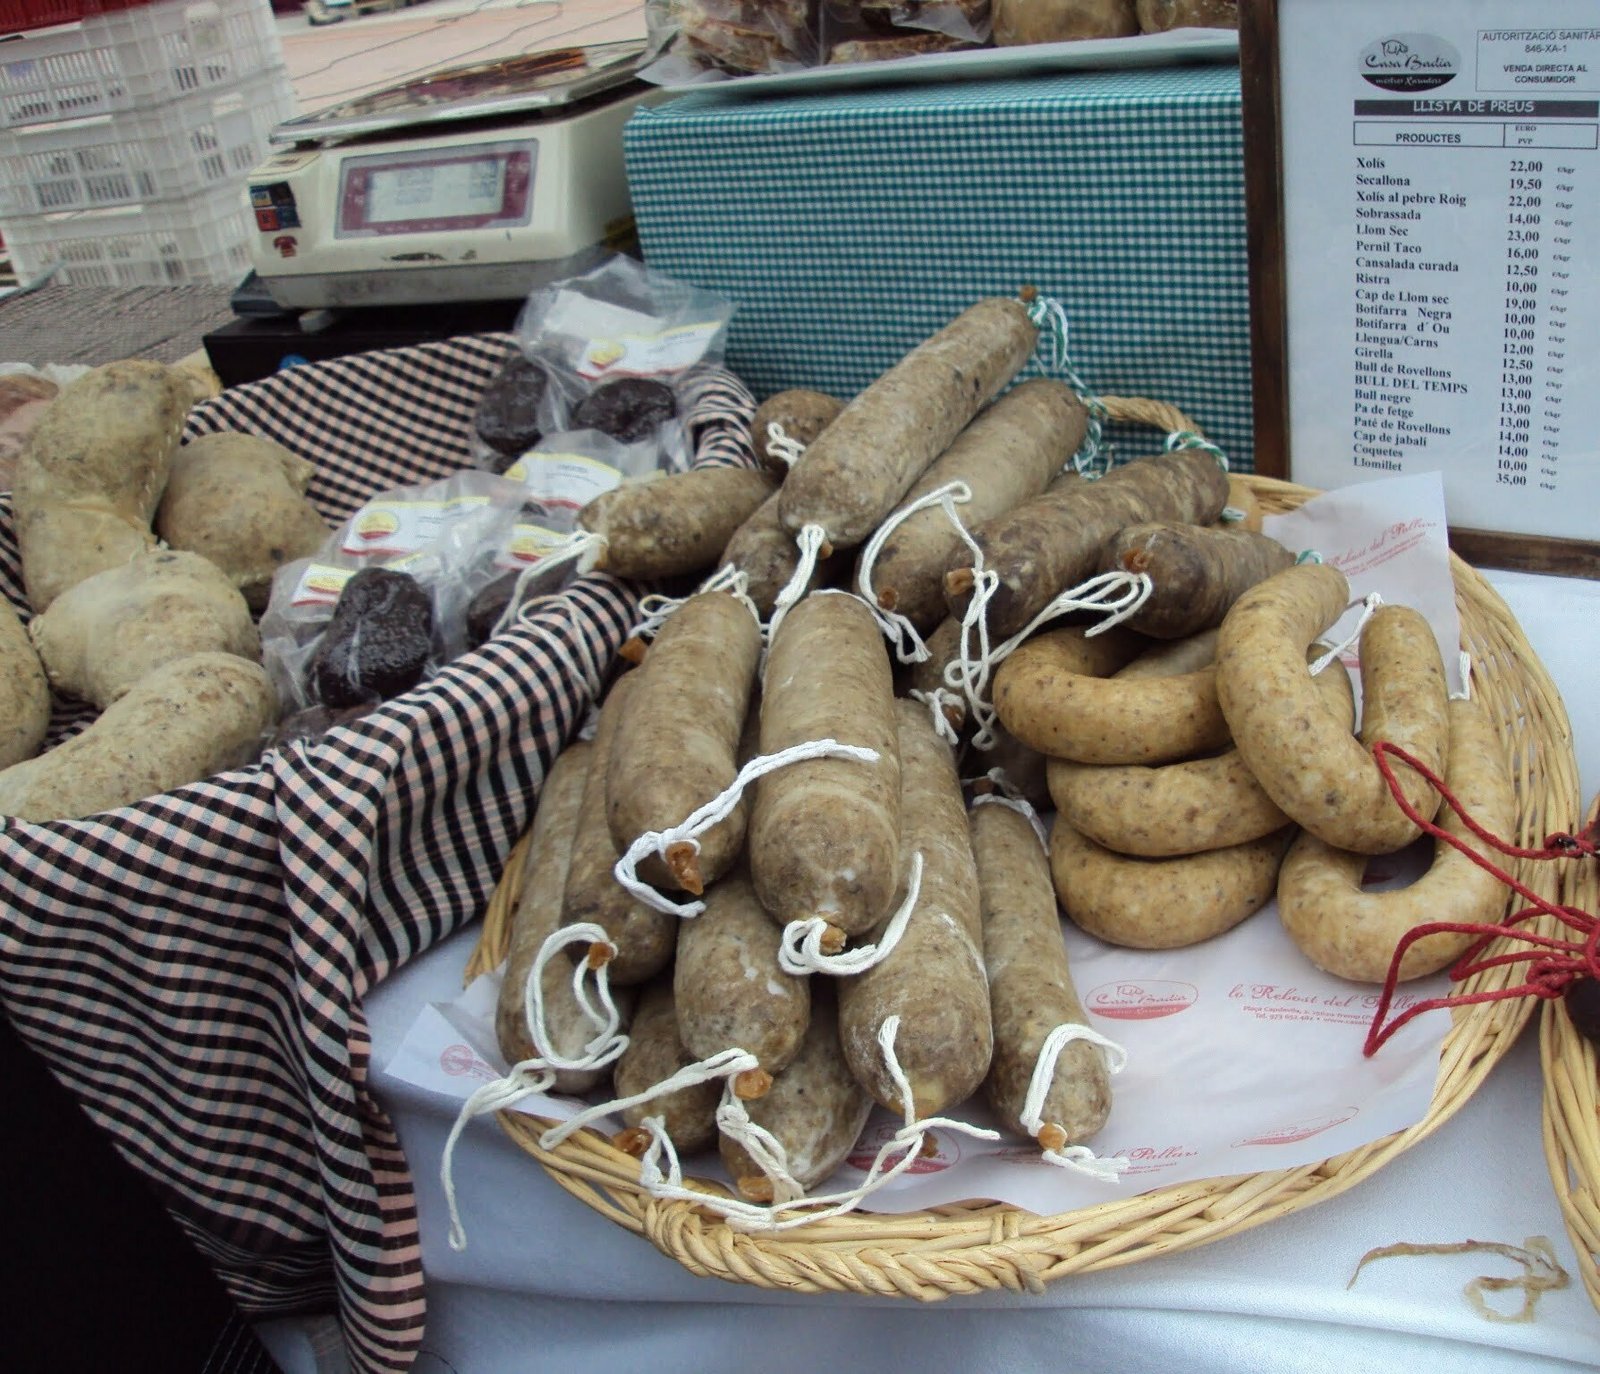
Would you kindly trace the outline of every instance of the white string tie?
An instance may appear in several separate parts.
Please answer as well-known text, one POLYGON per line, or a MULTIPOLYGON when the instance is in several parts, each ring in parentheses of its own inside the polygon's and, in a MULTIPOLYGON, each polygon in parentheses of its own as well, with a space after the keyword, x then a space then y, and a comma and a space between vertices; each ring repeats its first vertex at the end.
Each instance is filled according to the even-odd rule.
POLYGON ((1368 595, 1361 604, 1362 610, 1355 627, 1346 638, 1325 653, 1310 665, 1309 671, 1312 676, 1317 676, 1352 646, 1358 642, 1367 623, 1378 607, 1383 604, 1381 595, 1375 592, 1368 595))
POLYGON ((519 571, 506 605, 491 631, 491 638, 518 624, 529 625, 528 614, 545 598, 535 598, 525 602, 524 598, 528 584, 536 578, 543 580, 553 568, 569 562, 576 563, 576 573, 581 576, 593 571, 608 542, 604 537, 589 531, 579 529, 571 532, 548 552, 519 571))
MULTIPOLYGON (((677 1155, 664 1131, 661 1117, 649 1117, 641 1124, 650 1137, 640 1165, 640 1187, 658 1199, 687 1201, 726 1218, 735 1230, 770 1233, 798 1228, 855 1210, 866 1197, 912 1167, 918 1159, 927 1133, 936 1125, 980 1139, 997 1140, 1000 1133, 953 1119, 935 1117, 919 1122, 911 1117, 912 1092, 892 1048, 901 1018, 892 1015, 880 1026, 878 1040, 884 1050, 886 1064, 905 1107, 906 1123, 880 1147, 862 1182, 853 1188, 807 1199, 802 1197, 766 1206, 686 1187, 677 1155), (900 1157, 891 1165, 885 1162, 898 1152, 900 1157)), ((540 1146, 550 1148, 551 1133, 547 1133, 540 1146)))
POLYGON ((1015 788, 1005 777, 1002 769, 994 768, 986 775, 999 791, 973 796, 973 807, 986 804, 1005 806, 1023 816, 1028 822, 1045 850, 1049 849, 1048 833, 1038 812, 1015 788))
POLYGON ((731 1079, 715 1115, 719 1132, 741 1148, 773 1186, 773 1203, 780 1204, 804 1199, 805 1188, 790 1173, 786 1149, 773 1134, 752 1120, 743 1102, 732 1089, 731 1079))
MULTIPOLYGON (((774 597, 774 608, 766 629, 768 646, 775 640, 779 627, 789 611, 803 596, 815 572, 823 548, 827 543, 827 534, 821 525, 811 523, 803 526, 796 536, 799 557, 796 568, 788 583, 774 597)), ((765 664, 763 660, 762 671, 764 680, 765 664)))
POLYGON ((575 943, 612 945, 608 933, 596 923, 582 922, 558 928, 542 944, 531 971, 525 990, 524 1011, 530 1037, 541 1059, 554 1070, 581 1071, 603 1068, 613 1062, 628 1047, 629 1037, 620 1032, 621 1017, 611 993, 607 963, 593 969, 587 958, 575 961, 571 979, 575 1003, 597 1031, 584 1045, 584 1054, 572 1059, 559 1053, 550 1036, 545 1017, 542 975, 547 964, 558 952, 575 943), (601 1006, 597 1010, 586 989, 586 975, 592 971, 601 1006))
MULTIPOLYGON (((1127 1055, 1123 1048, 1090 1027, 1069 1022, 1053 1028, 1042 1045, 1020 1116, 1021 1125, 1035 1138, 1045 1126, 1042 1116, 1045 1100, 1052 1084, 1059 1056, 1067 1045, 1075 1041, 1086 1041, 1100 1047, 1104 1054, 1108 1074, 1117 1075, 1126 1067, 1127 1055)), ((1128 1166, 1128 1160, 1120 1157, 1099 1158, 1088 1146, 1069 1145, 1057 1148, 1043 1148, 1041 1157, 1047 1162, 1104 1182, 1115 1182, 1128 1166)))
POLYGON ((673 1074, 636 1094, 591 1106, 544 1132, 539 1139, 540 1149, 551 1150, 577 1131, 604 1117, 616 1114, 674 1092, 719 1079, 728 1080, 760 1066, 754 1055, 738 1048, 731 1048, 681 1068, 673 1074))
MULTIPOLYGON (((686 604, 690 596, 676 598, 653 593, 643 596, 639 603, 640 618, 629 632, 628 639, 653 639, 672 615, 686 604)), ((748 594, 749 574, 731 564, 725 564, 705 580, 692 595, 724 590, 747 607, 759 625, 761 619, 760 611, 748 594)))
POLYGON ((1459 669, 1462 686, 1461 691, 1449 694, 1451 700, 1472 700, 1472 682, 1473 662, 1470 654, 1464 650, 1459 653, 1459 669))
POLYGON ((1247 519, 1247 512, 1232 506, 1225 506, 1220 513, 1220 522, 1224 524, 1237 524, 1247 519))
POLYGON ((969 715, 979 725, 971 743, 981 750, 994 745, 996 713, 987 698, 990 680, 996 666, 1046 622, 1073 611, 1105 612, 1105 617, 1085 633, 1091 636, 1123 622, 1136 613, 1150 597, 1154 585, 1147 574, 1116 571, 1099 574, 1058 594, 1019 631, 997 646, 991 645, 986 613, 988 604, 1000 587, 999 575, 985 568, 982 550, 965 530, 960 531, 972 554, 974 582, 970 601, 962 617, 959 654, 945 669, 945 684, 960 691, 968 704, 969 715))
POLYGON ((461 1220, 453 1177, 453 1157, 456 1145, 468 1122, 477 1116, 505 1109, 529 1096, 547 1091, 554 1081, 554 1075, 537 1055, 512 1066, 505 1076, 481 1085, 463 1103, 447 1137, 441 1156, 441 1182, 449 1214, 448 1243, 458 1253, 466 1248, 466 1234, 461 1220))
POLYGON ((820 758, 842 758, 869 764, 879 761, 878 751, 865 747, 848 745, 829 738, 795 745, 772 754, 757 756, 745 764, 728 787, 690 814, 682 823, 661 831, 646 831, 637 837, 613 867, 614 879, 639 901, 662 913, 690 919, 699 915, 705 908, 704 902, 676 903, 637 877, 637 865, 648 855, 654 854, 665 860, 670 847, 686 843, 699 852, 699 836, 728 817, 751 782, 792 763, 820 758))
POLYGON ((907 692, 907 696, 929 707, 931 721, 936 732, 946 743, 954 747, 959 745, 960 737, 946 710, 947 706, 961 709, 964 715, 964 704, 960 696, 940 686, 930 691, 912 689, 907 692))
POLYGON ((788 435, 781 423, 777 421, 770 421, 767 427, 767 454, 777 459, 787 467, 792 468, 806 452, 806 445, 788 435))
POLYGON ((479 1086, 464 1102, 449 1133, 441 1157, 441 1181, 449 1213, 448 1243, 458 1253, 466 1248, 466 1237, 458 1206, 453 1177, 454 1149, 468 1122, 477 1116, 507 1109, 527 1097, 547 1092, 556 1082, 556 1069, 573 1071, 604 1068, 618 1058, 630 1044, 628 1036, 620 1033, 620 1016, 611 994, 605 965, 592 970, 586 959, 577 962, 573 972, 573 996, 586 1018, 598 1028, 578 1058, 564 1057, 553 1046, 544 1014, 543 972, 550 959, 571 944, 610 943, 605 930, 596 924, 584 922, 557 929, 541 945, 524 991, 524 1016, 536 1053, 512 1066, 504 1076, 479 1086), (584 988, 585 973, 593 972, 602 1007, 597 1011, 584 988))
POLYGON ((953 481, 900 508, 881 523, 864 548, 858 563, 857 592, 872 612, 886 638, 890 641, 898 661, 904 664, 927 661, 930 652, 915 626, 907 617, 882 605, 872 585, 872 576, 876 561, 889 537, 906 519, 924 509, 941 507, 954 528, 964 531, 965 527, 955 509, 957 503, 965 504, 972 500, 971 487, 963 481, 953 481))
POLYGON ((779 966, 783 971, 796 976, 819 973, 841 976, 857 975, 886 959, 900 941, 916 906, 923 873, 923 856, 919 850, 913 854, 908 868, 907 893, 901 904, 887 921, 877 942, 830 954, 823 952, 822 942, 832 927, 822 916, 787 923, 783 928, 778 955, 779 966))

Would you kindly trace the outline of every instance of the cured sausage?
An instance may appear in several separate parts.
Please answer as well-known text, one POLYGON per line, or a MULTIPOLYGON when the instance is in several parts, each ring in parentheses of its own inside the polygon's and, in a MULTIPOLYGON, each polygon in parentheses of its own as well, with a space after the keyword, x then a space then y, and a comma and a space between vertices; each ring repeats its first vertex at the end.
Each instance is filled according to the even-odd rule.
POLYGON ((874 764, 839 758, 816 758, 793 763, 759 778, 747 832, 751 877, 763 906, 780 925, 820 917, 845 935, 863 934, 891 910, 898 871, 901 784, 891 668, 887 650, 869 609, 847 593, 817 592, 799 601, 781 622, 770 649, 761 710, 761 751, 765 756, 824 738, 877 751, 874 764))
POLYGON ((901 938, 884 959, 863 972, 839 981, 840 1035, 851 1071, 879 1103, 894 1112, 912 1111, 919 1120, 964 1100, 979 1088, 991 1062, 992 1042, 988 985, 984 969, 981 904, 963 797, 950 748, 939 738, 924 708, 903 699, 895 704, 902 777, 903 868, 908 877, 912 856, 922 856, 919 895, 901 938), (902 1103, 877 1038, 882 1024, 891 1016, 901 1017, 894 1052, 911 1088, 913 1102, 902 1103))
POLYGON ((814 440, 783 483, 780 513, 786 527, 797 534, 805 525, 820 525, 836 550, 861 544, 894 508, 917 478, 949 445, 979 410, 1015 378, 1034 350, 1039 333, 1021 302, 1006 297, 981 300, 910 352, 851 401, 814 440))

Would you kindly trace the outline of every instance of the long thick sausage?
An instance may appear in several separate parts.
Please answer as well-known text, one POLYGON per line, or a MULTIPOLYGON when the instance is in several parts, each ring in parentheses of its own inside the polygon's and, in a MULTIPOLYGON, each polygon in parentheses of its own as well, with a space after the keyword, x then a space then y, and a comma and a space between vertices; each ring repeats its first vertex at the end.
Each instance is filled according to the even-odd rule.
POLYGON ((767 756, 801 744, 827 739, 877 751, 876 763, 839 758, 809 758, 760 777, 747 834, 751 875, 762 904, 780 925, 820 916, 846 936, 866 932, 891 909, 897 877, 900 823, 900 769, 894 712, 892 674, 887 649, 869 610, 853 596, 823 592, 804 597, 781 622, 770 651, 761 710, 761 752, 767 756))
MULTIPOLYGON (((769 1092, 746 1106, 751 1121, 771 1134, 784 1149, 789 1177, 806 1190, 828 1178, 844 1160, 860 1134, 872 1109, 872 1099, 851 1074, 842 1054, 836 1005, 831 990, 819 990, 817 1005, 798 1056, 777 1075, 769 1092)), ((743 1147, 724 1134, 719 1137, 719 1152, 742 1197, 765 1204, 774 1200, 773 1185, 743 1147)))
POLYGON ((1109 539, 1101 561, 1101 570, 1143 573, 1151 579, 1152 591, 1143 605, 1124 622, 1133 630, 1162 639, 1176 639, 1219 626, 1227 611, 1244 591, 1294 563, 1295 555, 1271 537, 1239 528, 1155 522, 1128 526, 1109 539))
MULTIPOLYGON (((495 1029, 500 1052, 513 1064, 537 1054, 526 1014, 526 989, 541 948, 560 925, 563 898, 586 780, 594 750, 591 742, 575 741, 557 757, 544 781, 529 838, 518 899, 511 920, 507 962, 496 1004, 495 1029)), ((543 966, 541 981, 544 1023, 551 1047, 564 1058, 577 1059, 596 1029, 580 1008, 572 989, 572 962, 557 956, 543 966)), ((604 1070, 558 1070, 554 1087, 560 1092, 583 1093, 600 1081, 604 1070)))
POLYGON ((757 1058, 760 1067, 736 1087, 741 1096, 760 1096, 772 1077, 785 1069, 799 1051, 810 1017, 810 979, 786 973, 778 963, 782 933, 762 908, 746 873, 735 869, 707 891, 703 913, 682 923, 673 970, 674 992, 680 1037, 695 1058, 709 1058, 728 1049, 741 1049, 757 1058))
POLYGON ((897 1113, 910 1108, 918 1118, 938 1113, 971 1095, 981 1084, 990 1064, 992 1041, 988 986, 984 970, 981 904, 963 797, 951 750, 937 735, 924 708, 903 699, 895 704, 902 775, 903 869, 908 875, 912 856, 922 855, 920 894, 900 940, 880 963, 839 982, 840 1026, 845 1056, 854 1074, 880 1104, 897 1113), (894 1052, 911 1088, 913 1103, 903 1104, 878 1040, 880 1028, 891 1015, 901 1018, 894 1052))
MULTIPOLYGON (((1086 431, 1087 413, 1070 386, 1058 380, 1041 378, 1022 382, 977 415, 906 494, 902 509, 954 483, 964 483, 971 499, 953 507, 968 528, 1002 514, 1046 489, 1079 447, 1086 431)), ((878 551, 872 574, 872 589, 882 607, 906 618, 922 634, 932 630, 947 614, 943 589, 944 570, 961 538, 940 506, 932 506, 913 512, 897 525, 878 551)), ((1075 472, 1062 479, 1081 484, 1075 472)))
POLYGON ((579 512, 578 526, 606 540, 596 567, 622 578, 657 579, 711 570, 735 531, 776 489, 766 472, 745 468, 704 466, 646 481, 629 482, 596 496, 579 512))
MULTIPOLYGON (((731 785, 737 773, 739 741, 751 699, 762 642, 761 627, 749 608, 729 592, 711 591, 690 596, 666 620, 634 675, 633 699, 617 723, 606 773, 607 819, 613 843, 622 854, 642 833, 674 827, 731 785)), ((730 868, 743 847, 747 810, 742 804, 698 837, 698 850, 687 843, 670 848, 664 860, 653 853, 639 864, 639 876, 656 885, 698 893, 730 868)))
POLYGON ((618 722, 636 685, 635 674, 627 673, 615 683, 601 708, 593 742, 594 750, 583 795, 562 906, 562 925, 592 922, 603 928, 616 952, 609 962, 608 975, 613 985, 624 986, 643 982, 665 967, 673 955, 679 918, 642 903, 617 882, 613 869, 620 855, 607 822, 606 773, 618 722))
POLYGON ((920 474, 945 450, 976 413, 1016 376, 1035 348, 1039 334, 1020 301, 1004 298, 981 300, 919 345, 853 399, 814 440, 783 482, 780 512, 786 527, 797 533, 808 524, 819 525, 837 550, 861 544, 893 509, 920 474))
MULTIPOLYGON (((1047 856, 1029 820, 1011 807, 987 802, 973 807, 969 821, 982 898, 984 955, 990 989, 994 1039, 993 1061, 984 1086, 987 1099, 1009 1130, 1031 1136, 1021 1117, 1046 1037, 1058 1026, 1087 1024, 1087 1017, 1076 991, 1063 942, 1047 856)), ((1091 1043, 1071 1042, 1059 1054, 1040 1117, 1052 1134, 1047 1144, 1055 1148, 1087 1140, 1103 1126, 1112 1105, 1109 1074, 1102 1050, 1091 1043)))
MULTIPOLYGON (((998 577, 997 587, 984 612, 991 636, 1001 640, 1022 631, 1056 596, 1095 573, 1104 543, 1120 528, 1143 521, 1168 520, 1205 524, 1214 523, 1227 503, 1228 481, 1212 454, 1195 448, 1140 458, 1092 482, 1059 484, 999 517, 976 526, 970 533, 982 554, 985 569, 998 577)), ((953 553, 945 578, 946 602, 953 617, 963 619, 972 596, 974 555, 964 541, 953 553)))
MULTIPOLYGON (((642 989, 630 1029, 629 1044, 614 1066, 613 1080, 617 1098, 633 1097, 671 1078, 678 1071, 695 1062, 679 1037, 671 978, 658 978, 642 989)), ((621 1111, 626 1128, 613 1141, 625 1152, 639 1154, 649 1142, 643 1126, 648 1117, 661 1116, 664 1130, 681 1156, 709 1149, 717 1140, 716 1112, 723 1088, 719 1080, 714 1080, 675 1089, 621 1111)))

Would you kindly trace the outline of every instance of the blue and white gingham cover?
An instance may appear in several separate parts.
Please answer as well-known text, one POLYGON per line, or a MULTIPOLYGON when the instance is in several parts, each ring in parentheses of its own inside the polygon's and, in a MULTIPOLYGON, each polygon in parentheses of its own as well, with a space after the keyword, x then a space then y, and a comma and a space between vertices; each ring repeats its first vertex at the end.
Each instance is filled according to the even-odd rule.
MULTIPOLYGON (((1072 321, 1072 355, 1085 382, 1099 393, 1148 396, 1177 405, 1226 450, 1238 471, 1253 469, 1248 282, 1239 72, 1232 64, 1068 73, 752 98, 710 88, 638 111, 625 130, 627 168, 643 251, 651 267, 728 295, 736 304, 726 362, 761 397, 788 386, 811 386, 848 398, 980 296, 1014 294, 1027 283, 1065 303, 1072 321)), ((1148 430, 1121 458, 1151 450, 1148 430)))

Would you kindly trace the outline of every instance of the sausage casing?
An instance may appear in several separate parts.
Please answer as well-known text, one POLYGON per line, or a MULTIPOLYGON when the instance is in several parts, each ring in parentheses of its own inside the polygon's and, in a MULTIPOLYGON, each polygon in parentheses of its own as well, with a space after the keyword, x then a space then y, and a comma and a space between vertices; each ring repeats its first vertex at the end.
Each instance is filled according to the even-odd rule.
MULTIPOLYGON (((994 1042, 993 1060, 984 1086, 987 1099, 1009 1130, 1027 1136, 1021 1117, 1044 1041, 1058 1025, 1087 1025, 1087 1016, 1076 991, 1064 945, 1047 856, 1029 820, 1009 806, 991 803, 975 805, 968 817, 982 896, 984 955, 990 989, 994 1042)), ((1093 1044, 1075 1040, 1061 1050, 1040 1116, 1045 1123, 1058 1126, 1069 1144, 1091 1137, 1105 1122, 1111 1107, 1110 1077, 1102 1050, 1093 1044)))
POLYGON ((992 1041, 988 985, 983 965, 981 904, 963 797, 951 750, 938 736, 925 710, 915 702, 896 702, 903 785, 902 869, 908 874, 913 855, 922 856, 920 894, 899 942, 882 961, 839 982, 841 1039, 850 1069, 878 1102, 896 1113, 906 1110, 878 1042, 880 1027, 889 1016, 901 1017, 894 1052, 912 1090, 911 1109, 918 1118, 936 1114, 971 1095, 981 1084, 990 1064, 992 1041))
POLYGON ((763 687, 760 740, 764 756, 824 738, 877 751, 876 763, 843 758, 807 758, 759 778, 747 835, 751 876, 762 905, 779 924, 820 917, 849 935, 863 933, 891 909, 898 869, 900 817, 900 771, 889 654, 870 611, 853 596, 817 592, 799 601, 782 621, 772 644, 763 687))

